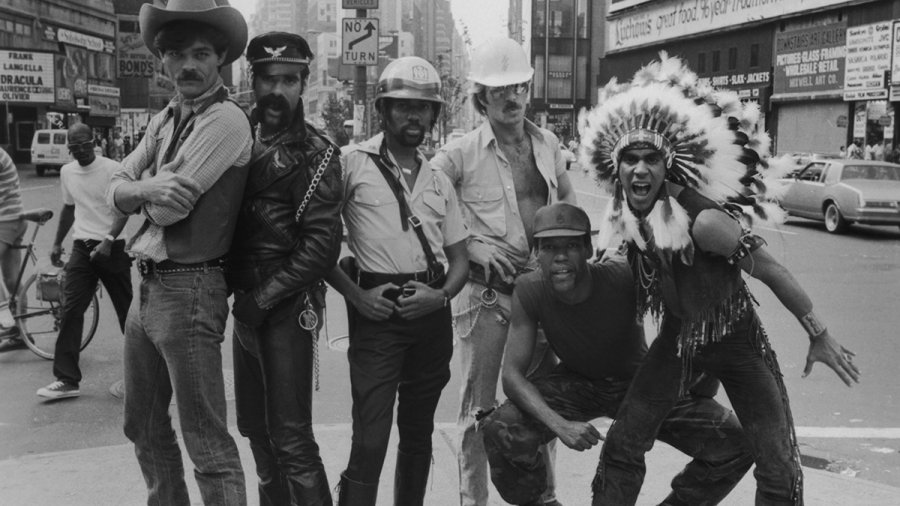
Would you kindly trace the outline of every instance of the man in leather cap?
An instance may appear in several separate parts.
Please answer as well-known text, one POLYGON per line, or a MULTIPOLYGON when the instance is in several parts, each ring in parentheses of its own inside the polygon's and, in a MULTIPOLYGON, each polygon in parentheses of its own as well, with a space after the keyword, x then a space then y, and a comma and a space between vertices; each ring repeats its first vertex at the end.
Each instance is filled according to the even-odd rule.
POLYGON ((314 57, 306 41, 298 35, 272 31, 251 39, 247 51, 256 103, 252 116, 256 139, 244 198, 229 259, 229 280, 235 291, 234 359, 237 423, 240 433, 249 439, 256 464, 261 505, 332 505, 326 475, 312 431, 312 387, 318 323, 324 321, 320 313, 325 291, 320 277, 334 267, 341 247, 342 227, 339 211, 343 191, 338 147, 322 133, 305 122, 302 95, 310 72, 308 63, 314 57))

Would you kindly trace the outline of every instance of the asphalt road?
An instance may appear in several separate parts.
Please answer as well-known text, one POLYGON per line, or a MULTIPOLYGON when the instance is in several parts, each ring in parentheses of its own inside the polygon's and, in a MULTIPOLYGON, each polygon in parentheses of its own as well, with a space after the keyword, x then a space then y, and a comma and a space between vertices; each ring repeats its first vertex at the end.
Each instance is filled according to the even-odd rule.
MULTIPOLYGON (((900 228, 853 227, 846 236, 829 235, 821 224, 794 219, 775 230, 761 230, 770 250, 789 268, 814 299, 816 311, 843 344, 858 354, 856 360, 863 372, 862 383, 847 389, 835 374, 819 363, 809 377, 801 378, 808 342, 798 323, 763 285, 751 280, 751 287, 760 303, 759 310, 779 359, 788 389, 805 464, 900 487, 900 402, 895 371, 900 361, 900 349, 897 345, 900 309, 900 228)), ((81 449, 126 443, 122 430, 122 402, 109 393, 109 387, 122 377, 122 340, 110 302, 102 297, 99 333, 83 355, 81 363, 84 376, 81 398, 47 403, 34 396, 37 389, 52 381, 51 364, 24 349, 0 355, 0 459, 54 451, 81 449)), ((345 353, 326 346, 329 338, 338 349, 346 329, 343 301, 329 290, 328 337, 323 335, 320 350, 320 390, 314 397, 314 422, 328 424, 350 423, 350 393, 345 353)), ((27 208, 47 207, 57 211, 61 206, 57 175, 38 179, 28 167, 21 167, 22 196, 27 208)), ((574 169, 571 174, 579 199, 595 221, 599 219, 605 202, 589 179, 574 169)), ((454 422, 459 389, 458 377, 454 375, 439 404, 436 423, 454 422)), ((45 261, 57 222, 55 217, 37 238, 45 261)), ((224 347, 226 376, 230 380, 230 336, 224 347)), ((139 224, 133 219, 128 230, 133 232, 139 224)), ((451 370, 458 371, 456 358, 451 370)))

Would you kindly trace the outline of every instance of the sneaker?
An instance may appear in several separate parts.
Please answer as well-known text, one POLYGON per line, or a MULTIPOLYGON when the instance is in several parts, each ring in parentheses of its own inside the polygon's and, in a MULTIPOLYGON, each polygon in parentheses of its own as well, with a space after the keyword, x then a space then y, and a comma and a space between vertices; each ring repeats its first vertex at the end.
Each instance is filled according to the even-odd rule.
POLYGON ((26 346, 25 342, 17 337, 10 337, 0 342, 0 353, 25 348, 26 346))
POLYGON ((50 399, 60 399, 80 396, 80 391, 78 386, 62 381, 56 381, 44 387, 39 389, 36 393, 38 396, 50 399))

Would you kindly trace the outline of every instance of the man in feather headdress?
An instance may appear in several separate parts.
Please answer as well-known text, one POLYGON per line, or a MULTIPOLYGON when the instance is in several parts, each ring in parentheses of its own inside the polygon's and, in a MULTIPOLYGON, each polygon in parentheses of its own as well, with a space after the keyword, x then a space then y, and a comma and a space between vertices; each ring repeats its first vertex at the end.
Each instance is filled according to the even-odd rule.
POLYGON ((736 94, 704 87, 682 62, 661 53, 661 59, 638 71, 631 83, 606 85, 598 106, 580 118, 582 163, 592 167, 597 182, 613 194, 600 246, 620 238, 635 278, 639 319, 648 311, 662 319, 659 336, 653 343, 608 434, 593 485, 594 504, 634 505, 645 474, 644 453, 651 447, 663 420, 684 390, 684 379, 701 370, 719 378, 746 433, 756 464, 757 504, 802 504, 802 475, 797 444, 786 392, 775 355, 753 306, 754 300, 742 278, 741 269, 768 286, 808 332, 810 341, 804 377, 818 360, 830 366, 848 386, 859 380, 859 370, 853 363, 854 354, 840 345, 828 332, 823 322, 814 314, 812 302, 795 278, 764 249, 765 241, 749 230, 753 215, 769 220, 777 216, 771 179, 777 177, 777 164, 767 162, 768 137, 756 129, 758 109, 741 104, 736 94))

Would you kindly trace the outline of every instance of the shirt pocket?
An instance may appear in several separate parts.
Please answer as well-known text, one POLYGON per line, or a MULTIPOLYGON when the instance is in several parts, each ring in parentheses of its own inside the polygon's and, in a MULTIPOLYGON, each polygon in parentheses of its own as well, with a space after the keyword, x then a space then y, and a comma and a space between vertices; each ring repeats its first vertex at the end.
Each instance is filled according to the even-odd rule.
POLYGON ((352 200, 358 207, 356 214, 359 220, 359 226, 356 232, 361 237, 372 239, 383 239, 395 236, 400 229, 400 217, 399 204, 395 196, 390 189, 375 187, 360 187, 354 192, 352 200))
POLYGON ((423 195, 423 200, 429 211, 435 216, 439 218, 442 218, 446 216, 446 212, 447 204, 446 200, 443 196, 431 191, 426 191, 423 195))
POLYGON ((502 237, 506 235, 506 229, 504 203, 504 192, 502 186, 496 185, 480 186, 462 188, 461 199, 472 217, 474 223, 472 232, 502 237))

